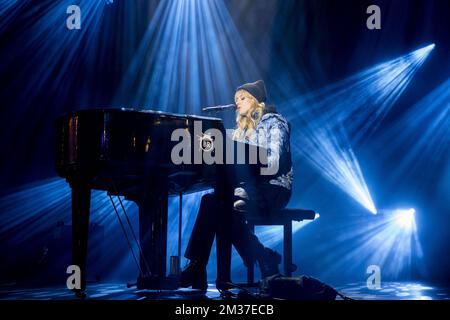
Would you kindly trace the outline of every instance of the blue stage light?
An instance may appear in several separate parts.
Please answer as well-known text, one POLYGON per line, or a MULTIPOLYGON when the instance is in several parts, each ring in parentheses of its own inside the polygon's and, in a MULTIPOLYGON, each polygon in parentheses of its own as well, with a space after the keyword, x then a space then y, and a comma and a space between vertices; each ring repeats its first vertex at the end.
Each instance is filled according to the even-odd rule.
POLYGON ((128 104, 132 103, 133 107, 183 113, 200 113, 201 107, 227 103, 233 98, 234 90, 239 84, 259 78, 259 72, 237 30, 225 4, 222 0, 212 1, 191 0, 187 1, 161 1, 158 6, 124 77, 115 99, 116 104, 128 104))
MULTIPOLYGON (((15 117, 10 118, 11 124, 10 128, 21 128, 26 124, 30 131, 37 130, 38 122, 29 122, 27 117, 30 113, 30 107, 34 117, 46 117, 50 114, 58 114, 62 112, 61 107, 65 105, 73 105, 74 101, 68 101, 69 97, 73 90, 75 81, 85 69, 93 72, 99 59, 98 48, 106 44, 101 40, 106 38, 108 30, 101 32, 101 27, 104 17, 103 13, 106 6, 104 1, 81 0, 76 2, 81 11, 81 29, 69 30, 65 24, 69 16, 66 11, 69 6, 75 4, 70 0, 59 1, 19 1, 5 12, 8 18, 0 21, 6 21, 17 12, 26 15, 27 20, 20 38, 20 49, 18 49, 16 41, 7 41, 5 47, 5 52, 11 52, 0 61, 0 72, 11 73, 15 76, 4 88, 5 92, 21 92, 14 101, 16 106, 14 113, 15 117), (47 93, 41 103, 48 107, 34 108, 38 96, 42 96, 43 92, 47 93), (14 65, 22 65, 16 70, 8 70, 14 65), (49 106, 56 106, 56 110, 49 110, 49 106), (17 79, 27 79, 27 81, 17 81, 17 79)), ((84 104, 84 95, 95 95, 95 91, 83 90, 76 95, 78 100, 75 104, 80 105, 84 104)), ((11 148, 16 144, 26 143, 13 129, 11 133, 11 146, 5 145, 11 148)), ((89 88, 89 75, 85 83, 89 88)), ((0 32, 2 29, 3 22, 0 22, 0 32)), ((48 136, 42 136, 48 140, 48 136)))
POLYGON ((11 22, 15 20, 20 12, 24 9, 26 10, 26 6, 29 5, 29 1, 7 0, 3 0, 1 1, 0 2, 0 32, 2 32, 11 22))
POLYGON ((12 7, 16 5, 18 1, 16 0, 2 0, 4 1, 0 2, 0 15, 4 15, 3 14, 8 12, 12 7))
POLYGON ((412 209, 405 210, 399 209, 395 211, 396 220, 395 218, 397 225, 406 230, 411 230, 415 225, 415 209, 410 208, 412 209))
POLYGON ((414 55, 419 58, 424 58, 435 48, 435 44, 433 43, 423 48, 419 49, 414 52, 414 55))
POLYGON ((379 154, 386 158, 392 157, 400 149, 408 151, 403 154, 401 161, 395 171, 391 174, 391 179, 401 180, 406 173, 411 173, 420 169, 424 173, 425 171, 434 172, 443 164, 448 163, 450 147, 450 78, 435 88, 419 101, 405 112, 405 114, 384 131, 380 137, 380 141, 379 145, 383 146, 383 151, 379 154))
POLYGON ((332 85, 307 95, 291 100, 280 106, 283 112, 295 126, 292 126, 292 141, 297 141, 293 146, 293 158, 302 157, 306 158, 319 173, 346 193, 372 213, 376 214, 377 210, 364 177, 359 161, 353 149, 355 145, 373 133, 406 88, 435 45, 430 45, 397 58, 377 65, 332 85))
POLYGON ((424 275, 423 254, 422 247, 418 237, 414 209, 379 209, 377 215, 365 216, 342 217, 343 220, 337 220, 331 225, 322 224, 321 233, 332 235, 334 241, 317 246, 316 251, 318 255, 324 256, 323 261, 328 266, 319 273, 321 277, 335 276, 339 273, 342 278, 354 278, 354 274, 364 274, 367 266, 374 265, 379 266, 384 280, 396 280, 411 278, 413 271, 424 275))
MULTIPOLYGON (((23 186, 15 192, 0 198, 0 238, 6 239, 6 249, 26 246, 32 252, 38 252, 42 246, 47 245, 60 222, 69 227, 71 223, 71 190, 69 186, 63 179, 55 178, 46 180, 37 181, 32 184, 23 186)), ((102 256, 101 261, 94 261, 89 266, 90 270, 101 274, 105 278, 115 278, 128 279, 137 275, 138 270, 131 255, 109 198, 104 191, 93 190, 91 198, 91 207, 90 222, 104 227, 104 238, 100 242, 90 241, 89 246, 89 253, 93 256, 102 256)), ((138 229, 138 213, 137 206, 129 201, 124 201, 125 208, 130 217, 135 233, 138 229)), ((19 251, 7 256, 7 265, 13 268, 20 258, 21 252, 19 251)), ((60 243, 61 248, 70 256, 70 243, 60 243)), ((70 257, 59 257, 63 260, 70 263, 70 257)), ((120 209, 119 213, 122 219, 125 219, 124 214, 120 209)), ((137 247, 133 244, 135 253, 139 251, 137 247)), ((118 199, 114 199, 117 207, 119 207, 118 199)), ((65 272, 64 270, 55 270, 55 272, 65 272)), ((53 251, 48 254, 53 255, 53 251)))

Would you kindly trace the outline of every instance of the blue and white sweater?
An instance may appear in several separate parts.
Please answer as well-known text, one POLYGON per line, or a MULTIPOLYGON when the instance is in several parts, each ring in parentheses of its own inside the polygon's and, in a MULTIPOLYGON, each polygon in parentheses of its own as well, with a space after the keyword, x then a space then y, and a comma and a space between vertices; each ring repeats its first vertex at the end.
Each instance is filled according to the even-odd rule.
POLYGON ((268 154, 268 168, 274 168, 274 175, 263 176, 265 181, 267 179, 269 184, 280 186, 285 188, 291 190, 293 178, 293 173, 290 144, 290 128, 288 122, 281 114, 277 113, 274 107, 266 107, 266 110, 256 128, 249 137, 245 137, 245 132, 243 132, 239 141, 258 145, 267 149, 268 154))

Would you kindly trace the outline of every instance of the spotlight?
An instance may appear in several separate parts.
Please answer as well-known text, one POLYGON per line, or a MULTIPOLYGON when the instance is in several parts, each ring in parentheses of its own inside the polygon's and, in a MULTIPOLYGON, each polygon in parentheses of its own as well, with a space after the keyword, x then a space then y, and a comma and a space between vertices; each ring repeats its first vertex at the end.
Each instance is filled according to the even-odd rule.
MULTIPOLYGON (((353 147, 374 133, 404 91, 435 46, 432 44, 386 62, 378 64, 340 81, 305 96, 298 97, 280 106, 280 110, 284 110, 289 120, 293 123, 303 123, 292 128, 291 137, 297 137, 301 142, 293 146, 293 156, 296 157, 300 154, 315 167, 320 174, 341 189, 374 215, 378 213, 358 159, 353 147)), ((429 107, 419 110, 422 114, 429 107)), ((431 139, 427 136, 426 143, 431 139)))
POLYGON ((395 221, 397 225, 405 230, 412 230, 415 224, 415 216, 414 218, 415 213, 415 209, 412 208, 407 210, 399 209, 395 211, 395 221))
POLYGON ((233 88, 247 79, 257 79, 259 71, 236 27, 224 1, 188 0, 190 1, 160 1, 137 50, 124 77, 114 100, 116 104, 129 104, 150 107, 158 106, 159 110, 183 113, 199 113, 201 105, 214 105, 228 101, 234 94, 233 88))
POLYGON ((427 172, 434 172, 440 165, 445 163, 450 147, 449 139, 450 135, 450 78, 449 78, 437 86, 407 111, 404 116, 384 131, 381 140, 380 146, 384 146, 389 145, 389 148, 383 147, 383 156, 390 159, 400 146, 408 150, 395 172, 390 178, 400 181, 405 174, 421 169, 426 168, 427 172), (413 133, 421 131, 420 138, 413 133), (391 137, 396 137, 395 141, 391 137))
POLYGON ((397 207, 392 208, 378 208, 378 214, 373 216, 361 216, 361 219, 353 219, 345 220, 340 223, 331 225, 325 224, 320 230, 326 234, 339 231, 332 244, 319 244, 317 250, 327 254, 327 259, 330 263, 323 276, 327 276, 339 272, 350 275, 360 270, 362 261, 370 261, 381 268, 384 279, 392 279, 397 281, 403 277, 410 277, 414 269, 423 267, 422 263, 423 253, 415 222, 415 209, 407 207, 397 207))
POLYGON ((424 58, 435 48, 435 44, 433 43, 423 48, 419 49, 414 52, 414 56, 418 58, 424 58))

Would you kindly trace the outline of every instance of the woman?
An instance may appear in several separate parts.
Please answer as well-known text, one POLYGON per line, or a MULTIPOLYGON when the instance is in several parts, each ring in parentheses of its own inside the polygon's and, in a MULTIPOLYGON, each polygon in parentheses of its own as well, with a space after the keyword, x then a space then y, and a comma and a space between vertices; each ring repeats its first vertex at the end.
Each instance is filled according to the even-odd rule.
MULTIPOLYGON (((230 235, 233 244, 247 267, 257 261, 263 278, 278 273, 278 266, 281 261, 281 256, 276 252, 263 246, 259 240, 246 224, 245 215, 266 214, 272 210, 280 209, 286 206, 291 195, 291 187, 293 175, 290 148, 290 132, 288 123, 284 117, 276 112, 275 108, 264 105, 267 97, 264 81, 259 80, 253 83, 247 83, 237 88, 235 95, 235 101, 237 112, 237 127, 234 132, 233 139, 242 142, 260 145, 268 150, 268 168, 275 168, 272 175, 262 175, 252 182, 241 182, 235 189, 234 210, 232 214, 230 235)), ((206 266, 217 229, 217 215, 223 214, 214 194, 207 194, 202 199, 199 211, 185 255, 191 261, 181 275, 180 286, 206 290, 207 286, 207 279, 206 266)))

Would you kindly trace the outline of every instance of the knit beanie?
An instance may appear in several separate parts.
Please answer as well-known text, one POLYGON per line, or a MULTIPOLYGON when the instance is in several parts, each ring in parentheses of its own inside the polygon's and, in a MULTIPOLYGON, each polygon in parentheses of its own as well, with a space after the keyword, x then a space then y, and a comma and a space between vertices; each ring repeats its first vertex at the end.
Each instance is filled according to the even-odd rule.
POLYGON ((252 83, 247 83, 240 86, 235 91, 244 90, 248 92, 254 97, 258 100, 259 103, 265 102, 267 97, 267 94, 265 86, 264 81, 260 80, 257 81, 252 83))

